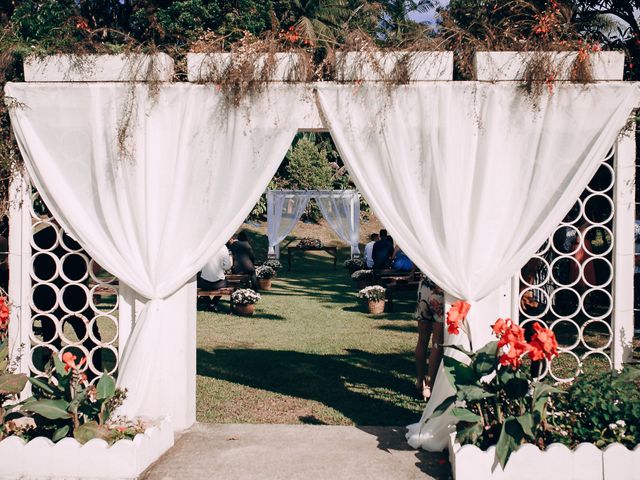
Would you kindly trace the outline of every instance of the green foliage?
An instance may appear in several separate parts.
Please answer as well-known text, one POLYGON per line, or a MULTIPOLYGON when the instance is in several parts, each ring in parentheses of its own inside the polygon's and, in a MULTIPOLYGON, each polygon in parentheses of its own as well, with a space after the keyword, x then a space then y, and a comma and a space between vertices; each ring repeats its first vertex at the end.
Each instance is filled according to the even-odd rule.
POLYGON ((55 43, 57 39, 67 36, 73 30, 72 19, 79 14, 76 2, 72 0, 25 0, 17 4, 11 20, 21 38, 28 42, 36 42, 55 43))
POLYGON ((492 445, 496 445, 496 454, 500 465, 505 466, 511 454, 523 443, 536 443, 548 436, 548 427, 546 421, 547 407, 551 395, 562 392, 551 385, 533 380, 530 372, 499 366, 497 342, 495 340, 476 352, 470 352, 463 348, 456 346, 449 346, 468 358, 465 362, 445 354, 443 361, 444 372, 452 386, 456 389, 456 393, 443 401, 434 411, 431 417, 436 417, 448 411, 457 419, 457 440, 462 444, 475 444, 484 450, 492 445))
POLYGON ((565 395, 556 402, 550 417, 550 422, 553 426, 552 436, 553 440, 573 447, 582 442, 590 442, 601 448, 613 442, 619 442, 633 449, 640 441, 640 369, 628 367, 620 373, 610 372, 580 376, 572 384, 565 395))

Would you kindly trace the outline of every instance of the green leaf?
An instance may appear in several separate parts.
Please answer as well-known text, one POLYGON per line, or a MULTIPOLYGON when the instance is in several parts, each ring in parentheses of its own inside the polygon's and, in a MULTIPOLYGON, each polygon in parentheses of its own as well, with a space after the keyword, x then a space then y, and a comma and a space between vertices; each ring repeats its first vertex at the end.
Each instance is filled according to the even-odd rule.
POLYGON ((524 398, 527 394, 529 390, 529 382, 525 379, 514 377, 508 381, 505 385, 504 390, 508 398, 513 399, 517 399, 524 398))
POLYGON ((522 428, 518 422, 514 417, 508 417, 502 427, 500 436, 496 445, 496 453, 499 462, 503 470, 510 456, 518 447, 521 443, 523 436, 522 428))
POLYGON ((74 430, 73 435, 76 440, 83 444, 94 438, 100 438, 108 441, 113 434, 109 429, 105 427, 100 425, 94 421, 90 421, 83 424, 74 430))
POLYGON ((483 419, 480 416, 469 410, 465 408, 456 407, 451 410, 452 415, 456 417, 459 421, 470 422, 474 423, 479 422, 483 419))
POLYGON ((51 439, 54 443, 57 442, 63 438, 67 437, 68 434, 70 430, 70 426, 68 425, 64 425, 64 426, 56 430, 53 434, 51 438, 51 439))
POLYGON ((474 423, 458 431, 456 437, 457 441, 462 445, 469 444, 475 444, 478 438, 479 438, 483 431, 481 423, 474 423))
POLYGON ((481 349, 477 351, 473 363, 473 367, 478 376, 482 377, 491 374, 497 367, 497 342, 493 341, 486 345, 481 349))
POLYGON ((46 393, 52 395, 54 394, 54 391, 52 387, 47 383, 37 378, 30 377, 29 376, 28 381, 46 393))
POLYGON ((69 405, 67 401, 60 399, 43 399, 28 403, 23 408, 26 410, 40 415, 50 420, 65 419, 70 417, 67 409, 69 405))
POLYGON ((485 354, 494 357, 498 356, 497 355, 497 348, 498 342, 496 341, 492 341, 487 344, 476 352, 476 354, 485 354))
POLYGON ((429 418, 434 418, 439 416, 447 410, 456 400, 456 396, 455 395, 447 398, 439 405, 437 406, 429 418))
POLYGON ((530 413, 526 413, 516 418, 521 427, 523 432, 530 440, 534 440, 534 421, 533 417, 530 413))
POLYGON ((115 393, 116 389, 116 385, 114 379, 108 374, 104 373, 97 383, 97 399, 107 399, 112 397, 115 393))
POLYGON ((53 359, 55 370, 58 375, 63 377, 68 375, 70 373, 65 370, 65 365, 58 356, 59 355, 53 355, 53 359))
POLYGON ((469 385, 477 383, 477 378, 475 372, 471 367, 449 356, 445 356, 443 362, 445 374, 450 381, 452 386, 457 389, 459 385, 469 385))
POLYGON ((475 353, 471 351, 466 349, 463 347, 459 345, 443 345, 443 349, 450 348, 454 350, 458 351, 466 355, 471 358, 475 355, 475 353))
POLYGON ((13 374, 9 373, 0 375, 0 394, 19 394, 24 388, 27 382, 27 376, 23 374, 13 374))
POLYGON ((481 400, 487 398, 496 397, 493 393, 486 391, 483 387, 475 385, 465 385, 459 387, 459 394, 458 396, 460 400, 470 401, 474 401, 481 400))
POLYGON ((546 399, 550 394, 555 393, 561 394, 566 392, 562 390, 552 386, 546 383, 540 382, 535 382, 533 385, 533 396, 534 402, 537 402, 540 398, 544 397, 546 399))

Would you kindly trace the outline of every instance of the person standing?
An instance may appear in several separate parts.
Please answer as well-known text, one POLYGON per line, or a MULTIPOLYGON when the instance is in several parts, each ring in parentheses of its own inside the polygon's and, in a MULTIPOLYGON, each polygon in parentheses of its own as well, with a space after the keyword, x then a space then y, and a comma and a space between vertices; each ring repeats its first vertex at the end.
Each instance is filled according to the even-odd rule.
MULTIPOLYGON (((225 275, 225 271, 232 267, 232 260, 228 248, 224 244, 207 263, 197 277, 197 287, 204 290, 216 290, 227 286, 225 275)), ((210 307, 215 312, 220 311, 217 306, 222 296, 215 296, 212 301, 210 307)))
POLYGON ((372 233, 370 236, 370 241, 365 245, 364 250, 364 256, 366 267, 370 269, 374 267, 373 254, 373 247, 376 241, 380 239, 379 233, 372 233))

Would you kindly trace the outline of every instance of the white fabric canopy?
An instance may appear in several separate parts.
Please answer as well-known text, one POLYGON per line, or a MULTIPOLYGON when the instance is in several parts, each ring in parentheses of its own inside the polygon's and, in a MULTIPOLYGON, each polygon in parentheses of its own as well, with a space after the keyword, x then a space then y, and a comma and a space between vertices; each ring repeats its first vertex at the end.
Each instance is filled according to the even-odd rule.
MULTIPOLYGON (((543 95, 534 109, 517 83, 490 84, 486 83, 449 82, 397 87, 390 91, 383 85, 368 84, 340 89, 318 86, 319 103, 346 166, 378 217, 417 266, 452 296, 472 301, 480 300, 518 271, 555 228, 589 182, 632 110, 639 102, 637 84, 559 85, 552 95, 543 95)), ((410 427, 409 439, 412 445, 437 450, 445 448, 448 420, 446 414, 423 427, 424 420, 451 391, 440 374, 420 424, 410 427)), ((490 325, 496 318, 473 318, 473 307, 468 321, 474 350, 480 348, 490 340, 490 325)), ((462 336, 445 342, 469 342, 462 336)))
POLYGON ((269 253, 279 256, 279 244, 289 235, 304 212, 310 198, 315 200, 323 216, 342 241, 351 246, 351 255, 359 253, 360 215, 360 201, 356 190, 268 190, 267 195, 267 230, 269 242, 269 253))
POLYGON ((177 353, 174 345, 188 327, 179 322, 183 314, 170 299, 232 235, 246 217, 279 166, 302 120, 290 106, 311 100, 302 88, 273 87, 268 94, 255 95, 238 108, 228 108, 221 94, 210 86, 185 84, 161 86, 157 96, 149 96, 146 85, 136 85, 133 97, 130 84, 7 84, 6 94, 25 106, 11 109, 11 121, 32 181, 61 225, 82 244, 96 261, 144 297, 151 300, 140 317, 126 346, 119 368, 118 384, 130 390, 124 411, 129 415, 163 416, 184 409, 178 386, 165 383, 186 370, 185 359, 196 351, 177 353), (119 127, 126 118, 126 110, 132 110, 126 143, 134 158, 119 158, 119 127))

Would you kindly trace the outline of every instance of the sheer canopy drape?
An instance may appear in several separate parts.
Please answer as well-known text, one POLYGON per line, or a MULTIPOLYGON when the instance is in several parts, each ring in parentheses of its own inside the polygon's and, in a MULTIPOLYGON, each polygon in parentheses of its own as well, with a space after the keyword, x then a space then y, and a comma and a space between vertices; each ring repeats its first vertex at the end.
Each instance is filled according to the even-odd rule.
POLYGON ((269 244, 269 253, 279 256, 279 245, 291 232, 303 214, 310 199, 315 200, 323 216, 331 228, 335 231, 339 238, 350 246, 352 256, 359 253, 360 215, 360 202, 358 194, 355 190, 268 190, 267 195, 267 228, 269 244))
POLYGON ((163 384, 169 372, 179 372, 184 364, 184 357, 196 352, 176 352, 174 341, 187 326, 176 320, 176 303, 170 299, 230 237, 246 217, 276 171, 302 121, 295 107, 305 101, 303 89, 280 85, 235 107, 228 106, 222 94, 210 86, 186 84, 161 85, 157 93, 150 93, 146 85, 112 84, 7 84, 6 96, 12 99, 11 120, 29 175, 55 217, 83 246, 96 261, 149 301, 128 342, 119 368, 118 384, 130 388, 125 413, 155 416, 172 414, 175 385, 163 384))
MULTIPOLYGON (((367 84, 339 89, 321 86, 317 90, 320 105, 342 157, 357 186, 399 245, 423 271, 452 296, 472 301, 481 299, 517 272, 561 220, 590 180, 639 99, 637 84, 558 85, 552 95, 544 94, 534 105, 516 83, 447 82, 404 86, 390 90, 383 85, 367 84)), ((411 445, 437 450, 446 446, 447 415, 423 425, 427 416, 447 395, 447 386, 440 374, 420 425, 409 428, 411 445)), ((490 325, 496 318, 473 318, 473 307, 468 322, 473 349, 481 348, 490 338, 490 325)), ((444 342, 469 343, 462 335, 444 342)))

